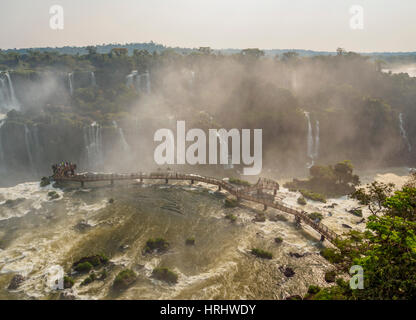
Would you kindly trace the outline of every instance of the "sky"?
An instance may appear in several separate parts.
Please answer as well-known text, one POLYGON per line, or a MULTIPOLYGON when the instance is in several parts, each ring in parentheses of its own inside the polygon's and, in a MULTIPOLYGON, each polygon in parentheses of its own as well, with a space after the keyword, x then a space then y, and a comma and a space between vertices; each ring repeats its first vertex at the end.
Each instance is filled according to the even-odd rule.
POLYGON ((208 46, 215 49, 234 48, 289 49, 304 49, 328 51, 335 51, 338 46, 355 52, 408 51, 416 51, 416 0, 235 0, 46 0, 0 0, 0 49, 39 47, 81 46, 108 43, 136 43, 153 41, 164 45, 194 48, 208 46), (60 5, 63 9, 63 29, 53 30, 50 26, 50 20, 53 15, 49 12, 51 5, 60 5), (356 12, 351 14, 350 10, 353 5, 362 6, 362 29, 351 29, 351 19, 357 27, 356 12))

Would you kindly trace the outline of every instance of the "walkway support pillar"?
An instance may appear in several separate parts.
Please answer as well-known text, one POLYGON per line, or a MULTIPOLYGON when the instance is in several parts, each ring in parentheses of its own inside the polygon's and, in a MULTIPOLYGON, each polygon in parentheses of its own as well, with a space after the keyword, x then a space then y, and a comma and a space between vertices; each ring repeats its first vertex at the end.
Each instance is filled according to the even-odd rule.
POLYGON ((221 191, 222 189, 221 185, 218 186, 218 191, 221 191))
POLYGON ((295 217, 295 224, 297 227, 301 227, 301 221, 300 217, 296 216, 295 217))

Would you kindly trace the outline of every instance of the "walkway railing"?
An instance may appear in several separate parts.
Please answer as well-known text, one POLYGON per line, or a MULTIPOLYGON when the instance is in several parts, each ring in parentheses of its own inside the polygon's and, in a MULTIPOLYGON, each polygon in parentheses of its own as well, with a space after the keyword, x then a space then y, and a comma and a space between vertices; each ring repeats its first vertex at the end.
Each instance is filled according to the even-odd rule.
POLYGON ((223 189, 240 199, 263 204, 265 208, 270 207, 295 216, 297 220, 302 221, 324 236, 327 240, 334 244, 339 237, 336 233, 331 230, 325 225, 310 218, 307 212, 298 210, 286 204, 276 201, 274 195, 263 193, 264 189, 269 190, 273 190, 275 195, 279 187, 278 183, 270 179, 264 178, 260 178, 256 184, 248 187, 238 187, 228 182, 217 178, 204 176, 193 174, 187 174, 175 172, 157 172, 145 173, 142 172, 138 173, 125 174, 87 173, 83 173, 72 176, 64 177, 66 176, 53 177, 57 181, 71 181, 80 182, 83 187, 85 182, 108 181, 112 183, 117 180, 138 180, 142 181, 146 179, 159 180, 166 180, 166 184, 170 180, 189 180, 192 184, 196 181, 202 182, 213 185, 217 185, 219 189, 223 189), (255 195, 249 194, 253 191, 258 191, 255 195))

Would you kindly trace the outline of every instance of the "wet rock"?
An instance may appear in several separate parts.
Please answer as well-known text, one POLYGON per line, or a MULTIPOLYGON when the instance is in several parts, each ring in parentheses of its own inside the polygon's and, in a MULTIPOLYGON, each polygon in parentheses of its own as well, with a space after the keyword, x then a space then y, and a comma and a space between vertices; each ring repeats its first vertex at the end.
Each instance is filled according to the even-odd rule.
POLYGON ((76 300, 76 298, 72 290, 66 290, 62 292, 61 293, 59 299, 62 300, 76 300))
POLYGON ((285 268, 281 266, 280 268, 279 266, 279 269, 285 276, 289 278, 294 276, 295 274, 294 270, 292 268, 288 267, 285 268))
POLYGON ((119 250, 123 252, 127 250, 127 248, 128 250, 130 246, 128 245, 121 245, 119 248, 119 250))
POLYGON ((265 214, 261 213, 258 213, 253 220, 253 222, 265 222, 266 220, 265 214))
POLYGON ((15 199, 12 199, 14 200, 9 199, 5 201, 4 205, 9 208, 13 208, 20 204, 21 203, 25 201, 25 198, 19 198, 15 199))
POLYGON ((49 201, 50 200, 54 200, 59 198, 60 197, 58 193, 55 191, 52 191, 48 192, 49 201))
POLYGON ((296 258, 300 258, 305 256, 307 254, 305 253, 301 254, 292 252, 289 252, 289 256, 296 258))
POLYGON ((77 230, 80 231, 84 231, 89 229, 93 227, 84 220, 83 220, 79 222, 73 227, 77 230))
POLYGON ((40 183, 40 187, 44 187, 50 184, 51 182, 49 178, 47 177, 42 177, 40 183))
POLYGON ((281 237, 277 237, 275 238, 274 239, 275 243, 279 244, 283 242, 283 239, 281 237))
POLYGON ((362 223, 365 222, 365 218, 363 218, 355 224, 357 224, 357 225, 362 223))
POLYGON ((352 227, 346 224, 342 224, 342 227, 350 229, 352 229, 352 227))
POLYGON ((8 287, 8 290, 16 290, 25 280, 25 279, 22 275, 16 274, 12 279, 8 287))
POLYGON ((325 280, 327 283, 331 283, 335 282, 336 276, 336 272, 334 271, 329 271, 325 273, 325 280))

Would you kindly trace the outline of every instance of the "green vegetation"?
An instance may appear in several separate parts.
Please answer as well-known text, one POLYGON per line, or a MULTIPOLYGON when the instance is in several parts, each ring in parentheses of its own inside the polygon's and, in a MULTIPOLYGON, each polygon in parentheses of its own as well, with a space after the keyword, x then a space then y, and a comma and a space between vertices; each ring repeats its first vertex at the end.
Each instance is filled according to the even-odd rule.
POLYGON ((236 178, 230 177, 229 180, 230 183, 233 184, 243 186, 248 186, 252 185, 248 181, 236 178))
POLYGON ((176 273, 165 267, 158 267, 160 268, 155 268, 152 273, 152 277, 156 278, 156 279, 164 281, 170 283, 177 283, 178 279, 178 275, 176 273))
POLYGON ((331 283, 335 282, 336 278, 336 272, 334 271, 329 271, 325 273, 325 280, 326 282, 331 283))
POLYGON ((300 196, 297 200, 297 203, 301 205, 306 205, 307 203, 306 199, 302 196, 301 198, 300 196))
POLYGON ((302 194, 303 197, 314 201, 318 201, 321 202, 326 203, 326 198, 324 195, 317 193, 302 189, 298 191, 302 194))
POLYGON ((96 255, 84 257, 77 261, 73 263, 73 269, 79 272, 83 273, 88 272, 94 268, 97 268, 102 266, 108 263, 109 259, 108 257, 103 254, 98 254, 96 255))
POLYGON ((59 194, 58 195, 55 191, 52 191, 48 192, 49 201, 50 200, 58 199, 60 197, 59 194))
POLYGON ((355 216, 359 217, 363 217, 363 214, 361 209, 353 209, 349 211, 349 212, 355 216))
POLYGON ((148 239, 144 248, 144 252, 146 253, 161 252, 168 250, 169 246, 169 242, 166 240, 162 238, 157 238, 155 239, 148 239))
POLYGON ((64 276, 64 287, 65 289, 70 288, 74 285, 75 282, 74 281, 72 277, 68 276, 64 276))
POLYGON ((75 271, 79 272, 84 273, 88 272, 92 270, 93 266, 90 262, 84 262, 77 264, 74 268, 75 271))
POLYGON ((128 269, 124 269, 117 275, 114 281, 113 286, 115 288, 120 289, 124 289, 131 285, 136 281, 137 277, 135 273, 132 270, 128 269))
POLYGON ((43 177, 41 178, 40 187, 44 187, 50 184, 51 183, 49 178, 47 177, 43 177))
POLYGON ((351 290, 346 282, 340 279, 336 279, 336 285, 332 287, 323 289, 307 298, 320 300, 335 299, 383 299, 394 300, 401 299, 412 300, 416 298, 416 220, 415 216, 416 208, 416 189, 406 185, 400 190, 393 192, 392 186, 379 183, 374 183, 357 191, 352 196, 368 206, 373 213, 368 219, 365 232, 351 231, 347 234, 345 239, 336 241, 338 249, 325 248, 320 254, 336 266, 338 270, 347 273, 352 265, 360 265, 364 271, 364 289, 358 290, 351 290))
POLYGON ((81 286, 85 286, 91 283, 97 279, 97 278, 94 272, 92 273, 86 278, 81 282, 81 286))
POLYGON ((342 262, 343 258, 341 253, 337 250, 332 248, 326 248, 322 250, 321 250, 320 254, 327 260, 332 263, 338 263, 342 262))
POLYGON ((323 219, 323 215, 322 214, 317 212, 314 212, 307 215, 314 221, 317 220, 321 221, 323 219))
POLYGON ((310 168, 310 178, 307 180, 301 180, 295 179, 291 182, 286 183, 284 186, 291 190, 298 190, 305 198, 326 203, 326 196, 331 197, 337 197, 353 193, 355 191, 355 187, 359 184, 359 177, 353 174, 353 167, 350 161, 343 161, 334 165, 324 166, 315 165, 310 168))
POLYGON ((256 256, 263 259, 272 259, 273 257, 272 253, 269 252, 261 249, 256 248, 252 248, 254 249, 251 249, 251 253, 256 256))
POLYGON ((238 202, 237 199, 231 198, 226 198, 224 204, 226 208, 233 208, 238 206, 238 202))
POLYGON ((238 218, 234 215, 230 213, 226 214, 225 218, 231 221, 231 222, 235 222, 237 219, 238 218))
POLYGON ((281 237, 275 237, 274 239, 275 243, 280 244, 283 242, 283 238, 281 237))

